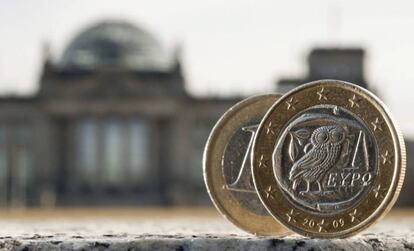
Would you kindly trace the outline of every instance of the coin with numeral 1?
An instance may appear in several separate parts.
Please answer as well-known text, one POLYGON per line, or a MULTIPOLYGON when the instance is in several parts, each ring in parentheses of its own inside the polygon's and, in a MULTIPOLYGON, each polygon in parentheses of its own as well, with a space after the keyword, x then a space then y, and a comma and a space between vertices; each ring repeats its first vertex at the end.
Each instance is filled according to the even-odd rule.
MULTIPOLYGON (((247 232, 260 235, 267 235, 280 233, 285 231, 283 227, 279 224, 269 215, 256 194, 253 183, 250 162, 250 153, 254 136, 258 126, 263 116, 271 106, 281 96, 276 94, 256 96, 243 100, 232 107, 223 115, 214 127, 210 135, 205 148, 203 161, 204 175, 205 183, 210 196, 215 206, 222 215, 236 226, 247 232)), ((271 162, 261 161, 260 166, 271 166, 271 162)))
POLYGON ((280 223, 293 231, 306 236, 322 238, 333 238, 350 236, 368 227, 388 212, 397 198, 403 182, 405 170, 405 146, 401 135, 384 104, 373 94, 357 85, 335 80, 321 80, 300 86, 281 97, 264 116, 256 133, 251 157, 254 183, 260 198, 267 209, 280 223), (270 163, 264 166, 263 162, 270 163))

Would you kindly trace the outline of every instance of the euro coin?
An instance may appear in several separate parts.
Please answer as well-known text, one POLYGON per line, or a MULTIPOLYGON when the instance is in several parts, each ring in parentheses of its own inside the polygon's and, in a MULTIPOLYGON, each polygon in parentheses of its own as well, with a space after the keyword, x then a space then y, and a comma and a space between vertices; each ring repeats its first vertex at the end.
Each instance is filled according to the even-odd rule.
POLYGON ((227 219, 242 230, 259 235, 269 235, 284 232, 284 228, 271 217, 263 206, 257 195, 253 185, 250 161, 250 153, 253 140, 255 134, 258 126, 263 116, 280 95, 276 94, 256 96, 243 100, 232 107, 222 116, 214 127, 206 143, 203 160, 204 177, 206 186, 212 201, 220 213, 227 219))
POLYGON ((304 236, 323 238, 334 238, 350 236, 368 227, 387 213, 397 198, 403 182, 405 171, 405 148, 403 139, 385 105, 372 93, 356 85, 341 81, 331 80, 321 80, 300 86, 282 96, 270 109, 261 122, 255 136, 251 158, 254 183, 260 198, 272 216, 289 229, 304 236))

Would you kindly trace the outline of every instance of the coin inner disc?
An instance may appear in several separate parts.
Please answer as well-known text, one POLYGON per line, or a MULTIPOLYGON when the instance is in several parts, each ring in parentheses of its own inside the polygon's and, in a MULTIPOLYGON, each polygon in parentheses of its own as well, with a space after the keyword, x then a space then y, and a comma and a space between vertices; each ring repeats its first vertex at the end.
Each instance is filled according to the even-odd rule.
POLYGON ((278 138, 272 157, 274 172, 277 180, 282 188, 284 196, 293 203, 306 210, 315 213, 332 214, 349 209, 357 204, 371 189, 377 176, 377 161, 378 151, 374 137, 364 122, 347 109, 332 105, 317 105, 298 113, 291 119, 278 138))
POLYGON ((261 118, 255 118, 245 123, 237 129, 229 141, 225 148, 225 152, 222 158, 222 168, 224 179, 226 182, 225 188, 231 192, 233 196, 237 198, 241 205, 258 215, 268 215, 268 213, 261 203, 254 187, 251 170, 251 166, 250 153, 253 141, 253 139, 259 125, 261 118))

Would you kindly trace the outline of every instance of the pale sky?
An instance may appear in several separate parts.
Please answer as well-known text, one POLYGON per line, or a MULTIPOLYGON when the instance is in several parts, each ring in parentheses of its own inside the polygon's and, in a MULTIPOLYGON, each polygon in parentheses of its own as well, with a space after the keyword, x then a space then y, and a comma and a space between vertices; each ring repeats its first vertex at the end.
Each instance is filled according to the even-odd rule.
POLYGON ((36 90, 42 58, 42 43, 49 42, 54 59, 58 60, 65 47, 76 34, 86 26, 105 19, 122 19, 139 25, 153 33, 168 48, 172 48, 178 44, 182 45, 184 66, 190 92, 196 95, 220 95, 243 94, 247 95, 272 91, 274 82, 279 78, 306 74, 304 57, 313 46, 361 46, 367 49, 366 72, 366 80, 380 90, 382 96, 406 134, 414 136, 414 112, 410 108, 414 107, 414 71, 412 66, 414 59, 414 1, 363 1, 351 0, 283 1, 265 0, 257 1, 235 0, 194 1, 188 0, 162 1, 119 0, 113 1, 91 0, 41 0, 37 1, 23 0, 0 0, 0 93, 32 93, 36 90))

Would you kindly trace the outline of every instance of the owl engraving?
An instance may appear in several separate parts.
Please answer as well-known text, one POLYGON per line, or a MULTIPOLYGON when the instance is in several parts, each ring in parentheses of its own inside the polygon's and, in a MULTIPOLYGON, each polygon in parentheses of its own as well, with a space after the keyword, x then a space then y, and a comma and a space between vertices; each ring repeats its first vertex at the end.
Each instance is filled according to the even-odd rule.
POLYGON ((329 170, 338 162, 341 152, 343 143, 346 137, 346 133, 342 126, 336 125, 329 125, 327 126, 322 126, 314 130, 310 139, 309 147, 305 147, 305 149, 310 148, 304 155, 293 164, 289 174, 289 179, 292 183, 292 189, 296 190, 298 186, 302 181, 306 181, 306 191, 302 191, 301 193, 306 193, 310 192, 311 184, 315 182, 317 183, 319 191, 317 192, 322 192, 322 187, 321 182, 329 170))

